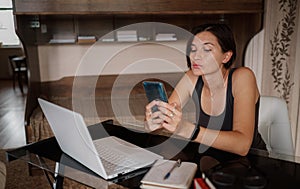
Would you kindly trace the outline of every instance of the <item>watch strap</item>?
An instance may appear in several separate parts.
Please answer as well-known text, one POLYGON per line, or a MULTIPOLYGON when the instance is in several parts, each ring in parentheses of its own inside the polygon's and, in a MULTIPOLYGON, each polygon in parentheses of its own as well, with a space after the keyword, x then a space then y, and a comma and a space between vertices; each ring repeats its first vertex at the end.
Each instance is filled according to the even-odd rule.
POLYGON ((190 138, 190 140, 195 140, 197 137, 200 131, 200 127, 196 125, 195 124, 195 129, 194 129, 190 138))

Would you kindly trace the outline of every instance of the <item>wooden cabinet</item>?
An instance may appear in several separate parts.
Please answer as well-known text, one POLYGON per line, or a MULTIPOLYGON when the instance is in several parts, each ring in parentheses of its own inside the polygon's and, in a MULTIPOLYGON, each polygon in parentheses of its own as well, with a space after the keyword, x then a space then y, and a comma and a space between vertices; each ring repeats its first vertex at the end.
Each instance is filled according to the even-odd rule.
POLYGON ((138 0, 48 0, 13 0, 14 12, 15 16, 17 33, 23 43, 28 60, 30 72, 29 87, 26 106, 25 121, 25 125, 29 124, 29 119, 34 109, 37 105, 37 98, 40 94, 40 75, 38 45, 47 45, 54 35, 67 34, 71 34, 75 36, 82 35, 92 35, 98 38, 118 28, 131 24, 142 22, 161 22, 174 25, 189 30, 193 27, 202 23, 211 22, 224 22, 231 26, 235 36, 237 44, 238 57, 236 62, 236 66, 242 66, 244 51, 248 42, 262 27, 264 4, 264 0, 160 0, 148 0, 144 1, 138 0))
POLYGON ((30 27, 35 38, 33 41, 36 45, 48 43, 53 37, 53 35, 65 33, 72 34, 76 36, 81 35, 93 35, 98 38, 115 29, 130 24, 140 22, 163 22, 176 25, 185 29, 189 30, 194 26, 200 23, 205 22, 225 21, 232 25, 238 23, 241 27, 247 21, 246 23, 253 26, 254 30, 261 26, 261 21, 263 10, 263 0, 171 0, 154 0, 149 1, 131 0, 114 0, 110 1, 106 0, 67 0, 63 1, 59 0, 47 0, 43 1, 37 0, 14 0, 14 10, 16 17, 27 17, 27 20, 22 20, 22 27, 30 27))

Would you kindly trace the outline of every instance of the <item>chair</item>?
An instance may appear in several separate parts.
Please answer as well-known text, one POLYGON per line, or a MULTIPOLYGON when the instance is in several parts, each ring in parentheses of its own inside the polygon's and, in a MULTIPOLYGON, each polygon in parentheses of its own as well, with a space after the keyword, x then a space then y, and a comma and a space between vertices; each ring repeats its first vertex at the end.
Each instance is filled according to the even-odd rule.
POLYGON ((17 79, 19 87, 23 95, 24 92, 23 89, 23 83, 26 83, 27 85, 28 79, 27 70, 28 72, 26 58, 25 56, 18 56, 12 55, 14 56, 8 56, 13 75, 13 86, 15 90, 15 84, 17 79))
POLYGON ((289 155, 294 155, 294 149, 293 144, 290 124, 288 111, 286 102, 282 99, 277 97, 265 96, 261 96, 260 101, 259 117, 258 124, 258 130, 261 135, 267 146, 267 151, 272 152, 289 155))

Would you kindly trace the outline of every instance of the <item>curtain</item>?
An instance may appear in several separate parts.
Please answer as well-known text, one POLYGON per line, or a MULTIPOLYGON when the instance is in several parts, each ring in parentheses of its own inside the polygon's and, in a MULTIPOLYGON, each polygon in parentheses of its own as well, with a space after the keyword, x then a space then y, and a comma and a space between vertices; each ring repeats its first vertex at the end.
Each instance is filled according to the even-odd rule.
POLYGON ((245 66, 251 68, 255 73, 258 85, 261 95, 276 96, 284 99, 288 106, 290 120, 295 151, 295 155, 300 156, 300 73, 300 12, 300 0, 265 0, 265 12, 263 29, 249 42, 245 56, 245 66))
POLYGON ((292 132, 296 155, 300 157, 300 125, 299 120, 300 94, 300 79, 299 75, 300 69, 300 35, 299 0, 267 0, 265 3, 264 34, 264 42, 262 67, 261 76, 261 94, 264 95, 277 96, 282 98, 287 102, 292 130, 292 132))

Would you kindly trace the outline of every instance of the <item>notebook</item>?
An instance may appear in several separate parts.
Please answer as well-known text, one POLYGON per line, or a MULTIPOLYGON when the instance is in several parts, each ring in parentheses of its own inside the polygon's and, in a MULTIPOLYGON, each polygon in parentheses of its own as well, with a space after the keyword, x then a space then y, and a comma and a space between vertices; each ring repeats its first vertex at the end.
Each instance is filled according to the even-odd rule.
POLYGON ((173 167, 176 163, 176 161, 170 160, 158 160, 146 174, 141 181, 142 184, 141 184, 140 188, 145 189, 171 189, 169 188, 176 189, 186 189, 190 188, 191 185, 195 174, 196 174, 197 168, 197 164, 196 164, 192 162, 183 162, 177 167, 173 169, 173 167), (168 178, 165 178, 166 174, 172 169, 173 170, 170 174, 168 178))
POLYGON ((38 97, 38 101, 45 116, 55 136, 62 151, 70 156, 91 170, 105 179, 112 179, 147 166, 151 166, 156 160, 164 158, 159 155, 128 142, 114 136, 109 136, 96 140, 92 140, 91 136, 81 114, 57 105, 42 99, 38 97))

